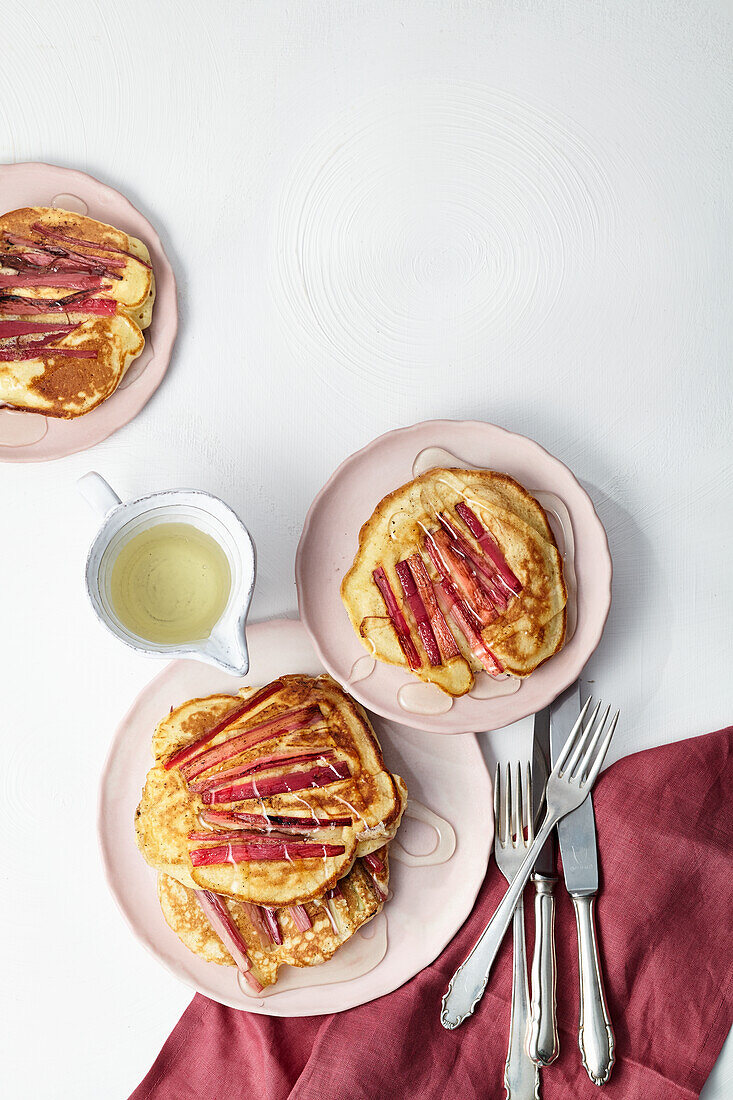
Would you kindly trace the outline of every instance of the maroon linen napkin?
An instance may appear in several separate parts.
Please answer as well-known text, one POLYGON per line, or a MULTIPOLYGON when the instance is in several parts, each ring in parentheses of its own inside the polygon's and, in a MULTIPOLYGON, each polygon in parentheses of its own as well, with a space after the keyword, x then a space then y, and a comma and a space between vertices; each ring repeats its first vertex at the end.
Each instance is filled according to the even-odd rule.
MULTIPOLYGON (((709 735, 648 750, 619 761, 601 776, 594 794, 603 879, 597 912, 608 1000, 617 1040, 617 1063, 602 1095, 605 1100, 686 1100, 699 1094, 733 1022, 733 961, 730 944, 730 921, 733 910, 733 731, 733 726, 709 735)), ((252 1100, 379 1100, 390 1097, 450 1100, 502 1098, 511 987, 511 935, 504 942, 485 994, 473 1017, 456 1031, 446 1032, 439 1023, 440 1001, 452 974, 469 951, 507 888, 492 862, 473 914, 436 962, 389 996, 337 1015, 290 1019, 268 1018, 230 1009, 196 994, 131 1100, 252 1100)), ((559 1060, 540 1074, 543 1100, 599 1097, 582 1067, 577 1044, 578 978, 575 922, 570 900, 561 884, 557 886, 558 1015, 561 1047, 559 1060)))

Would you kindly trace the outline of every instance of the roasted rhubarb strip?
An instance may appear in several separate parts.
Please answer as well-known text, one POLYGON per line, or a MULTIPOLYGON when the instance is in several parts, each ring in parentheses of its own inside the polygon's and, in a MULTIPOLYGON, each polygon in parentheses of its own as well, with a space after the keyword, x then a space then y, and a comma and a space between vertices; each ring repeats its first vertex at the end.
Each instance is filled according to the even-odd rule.
POLYGON ((372 886, 379 899, 383 902, 387 900, 387 895, 375 878, 373 871, 367 863, 366 859, 362 859, 362 863, 366 865, 366 873, 370 880, 372 886))
POLYGON ((283 941, 282 935, 275 911, 271 907, 260 906, 261 915, 271 940, 277 945, 282 945, 283 941))
POLYGON ((324 818, 297 816, 269 815, 265 816, 237 811, 233 812, 209 810, 203 810, 200 815, 201 819, 211 824, 233 829, 251 828, 267 833, 277 830, 287 831, 298 834, 308 833, 313 830, 351 826, 354 822, 351 817, 324 818))
POLYGON ((417 588, 407 561, 399 561, 395 568, 403 593, 406 602, 414 617, 419 635, 426 651, 431 666, 441 665, 442 661, 439 649, 424 602, 417 588))
POLYGON ((208 805, 215 804, 219 805, 259 798, 265 798, 279 794, 326 786, 337 781, 348 778, 350 774, 348 763, 344 761, 338 761, 333 764, 287 774, 251 780, 247 782, 226 787, 218 787, 202 794, 202 801, 208 805))
POLYGON ((7 361, 21 361, 30 360, 41 357, 75 358, 97 359, 97 350, 93 348, 52 348, 41 344, 41 348, 37 346, 35 350, 26 346, 21 349, 10 349, 0 347, 0 360, 7 361))
POLYGON ((151 270, 151 265, 133 253, 117 247, 96 242, 92 242, 64 234, 46 227, 41 223, 37 222, 31 226, 32 230, 45 237, 54 240, 60 240, 78 247, 82 247, 92 250, 98 250, 96 254, 100 251, 113 253, 125 256, 136 261, 151 270))
POLYGON ((0 288, 10 288, 8 289, 35 287, 45 287, 49 288, 64 287, 87 291, 103 289, 103 277, 98 275, 80 274, 75 274, 67 272, 49 273, 28 272, 14 275, 0 274, 0 288))
POLYGON ((273 942, 269 927, 264 918, 264 907, 257 904, 240 901, 239 903, 258 935, 259 942, 262 947, 266 947, 273 942))
POLYGON ((317 705, 283 712, 276 717, 230 736, 225 741, 194 756, 180 766, 181 773, 188 782, 203 772, 240 754, 257 744, 267 741, 286 733, 309 728, 323 721, 323 716, 317 705))
MULTIPOLYGON (((39 243, 29 239, 5 232, 3 237, 14 246, 33 250, 21 253, 21 257, 27 261, 33 262, 36 258, 43 264, 57 263, 67 261, 83 265, 88 268, 100 269, 113 268, 119 269, 125 267, 127 260, 119 260, 103 254, 89 255, 80 253, 58 244, 39 243)), ((15 257, 11 256, 11 265, 15 257)), ((6 254, 2 253, 0 258, 6 254)))
POLYGON ((467 613, 468 609, 465 601, 461 600, 451 582, 444 579, 436 583, 435 588, 438 599, 444 606, 445 613, 451 617, 462 634, 472 652, 489 674, 493 676, 500 675, 504 670, 483 639, 480 631, 476 630, 467 613))
POLYGON ((85 292, 79 292, 60 299, 36 299, 10 294, 0 294, 0 314, 19 316, 51 313, 56 312, 75 312, 96 315, 114 315, 117 311, 117 302, 113 299, 87 297, 85 292))
POLYGON ((378 857, 376 853, 371 853, 363 857, 363 862, 373 871, 377 873, 382 873, 384 870, 384 862, 378 857))
POLYGON ((465 502, 461 501, 456 506, 456 511, 480 546, 495 567, 500 578, 513 595, 519 595, 522 590, 522 585, 509 567, 497 543, 478 518, 465 502))
POLYGON ((447 559, 436 543, 433 532, 427 532, 424 541, 424 546, 441 579, 455 595, 455 599, 460 602, 462 609, 475 631, 479 633, 484 625, 478 615, 456 587, 447 559))
POLYGON ((221 898, 211 891, 195 891, 197 901, 213 929, 229 952, 237 967, 255 993, 260 993, 263 987, 252 972, 252 964, 247 951, 247 945, 221 898))
POLYGON ((408 564, 429 617, 433 632, 443 660, 448 660, 460 656, 460 650, 440 609, 437 604, 431 581, 422 558, 419 553, 415 553, 408 560, 408 564))
POLYGON ((379 566, 372 573, 373 578, 385 602, 390 619, 395 630, 401 647, 411 669, 415 670, 422 667, 422 661, 413 642, 406 622, 392 590, 383 567, 379 566))
POLYGON ((12 337, 39 334, 64 334, 69 332, 79 325, 69 322, 38 322, 15 320, 0 320, 0 341, 12 337))
MULTIPOLYGON (((449 536, 441 529, 426 535, 426 543, 429 553, 434 545, 447 567, 447 573, 442 571, 443 575, 448 577, 458 589, 482 627, 490 625, 497 620, 497 611, 493 603, 479 584, 463 558, 457 553, 449 536)), ((432 559, 436 564, 436 558, 432 559)))
POLYGON ((312 923, 306 908, 301 904, 288 906, 288 911, 293 920, 297 930, 303 932, 307 931, 312 927, 312 923))
POLYGON ((262 833, 244 828, 228 831, 210 830, 192 831, 188 833, 188 839, 197 843, 224 843, 246 841, 250 840, 265 843, 276 843, 280 841, 293 839, 291 836, 276 832, 262 833))
POLYGON ((478 553, 445 513, 439 513, 438 518, 444 529, 451 538, 454 551, 462 557, 472 571, 475 578, 495 607, 500 611, 505 610, 511 597, 501 583, 493 563, 478 553))
POLYGON ((336 898, 340 898, 345 900, 344 895, 339 883, 337 882, 334 887, 333 887, 326 893, 325 897, 330 900, 336 898))
POLYGON ((206 779, 195 781, 189 785, 190 790, 196 793, 200 793, 230 784, 234 780, 252 774, 271 769, 275 767, 317 760, 328 760, 335 759, 335 752, 331 749, 310 749, 304 751, 272 754, 238 767, 224 770, 206 779))
POLYGON ((215 736, 240 717, 282 689, 282 681, 275 681, 247 698, 193 742, 174 752, 165 763, 166 771, 175 766, 179 766, 199 753, 203 746, 212 740, 215 736))
POLYGON ((344 845, 331 845, 312 842, 301 842, 293 840, 288 842, 279 842, 275 844, 265 844, 261 842, 231 843, 216 847, 193 850, 189 853, 193 867, 254 861, 291 861, 295 859, 322 858, 331 858, 345 854, 344 845))

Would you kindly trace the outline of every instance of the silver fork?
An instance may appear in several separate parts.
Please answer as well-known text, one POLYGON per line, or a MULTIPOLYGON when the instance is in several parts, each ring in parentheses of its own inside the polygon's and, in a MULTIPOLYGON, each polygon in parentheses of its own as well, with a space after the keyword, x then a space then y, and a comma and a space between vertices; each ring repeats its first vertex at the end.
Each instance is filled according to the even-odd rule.
POLYGON ((441 1021, 444 1027, 451 1029, 459 1026, 474 1010, 486 987, 491 967, 540 850, 558 821, 581 804, 590 792, 606 756, 619 716, 618 711, 607 729, 606 716, 593 733, 593 722, 582 725, 591 700, 587 701, 575 723, 547 781, 545 818, 503 899, 472 951, 453 976, 442 1002, 441 1021))
MULTIPOLYGON (((525 936, 523 899, 521 894, 513 916, 513 974, 509 1042, 504 1077, 507 1100, 539 1100, 539 1071, 525 1049, 529 1018, 529 992, 525 936)), ((494 852, 498 868, 510 885, 521 865, 533 836, 531 778, 528 764, 525 769, 526 791, 524 785, 521 766, 518 762, 514 766, 506 764, 503 784, 501 766, 497 765, 494 792, 495 819, 496 825, 494 852)))

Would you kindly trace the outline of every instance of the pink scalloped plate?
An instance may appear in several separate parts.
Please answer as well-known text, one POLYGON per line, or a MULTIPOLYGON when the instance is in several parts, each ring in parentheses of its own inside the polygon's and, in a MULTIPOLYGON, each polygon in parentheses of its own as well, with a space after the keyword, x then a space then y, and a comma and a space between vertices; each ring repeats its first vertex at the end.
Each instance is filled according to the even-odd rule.
MULTIPOLYGON (((326 669, 364 706, 388 719, 431 732, 451 734, 499 729, 545 707, 577 678, 599 642, 610 608, 612 567, 606 534, 591 500, 568 468, 534 441, 484 422, 435 420, 388 432, 345 460, 316 497, 308 513, 298 547, 295 570, 300 616, 326 669), (566 573, 574 570, 572 617, 576 620, 573 633, 562 649, 522 682, 517 693, 482 699, 467 695, 453 701, 434 690, 448 708, 444 713, 417 713, 400 705, 400 690, 417 681, 404 669, 377 661, 369 675, 361 675, 366 651, 354 631, 340 598, 340 582, 354 560, 360 528, 383 497, 411 479, 416 456, 430 448, 445 449, 467 466, 508 473, 532 493, 551 494, 570 522, 568 545, 574 545, 573 561, 566 560, 566 573)), ((562 553, 564 549, 553 516, 549 516, 562 553)))
POLYGON ((156 297, 151 325, 145 332, 145 347, 138 359, 133 362, 115 393, 91 412, 75 420, 64 420, 30 413, 0 409, 0 462, 35 462, 60 458, 92 447, 132 420, 141 410, 161 383, 169 364, 178 326, 176 287, 173 271, 155 230, 124 196, 86 173, 44 163, 28 162, 0 166, 0 213, 27 206, 55 206, 88 215, 118 228, 142 240, 149 249, 156 279, 156 297))
POLYGON ((324 670, 303 627, 297 620, 277 620, 247 627, 251 664, 247 678, 240 679, 197 661, 173 661, 141 692, 115 734, 101 780, 98 821, 100 848, 109 886, 130 927, 148 950, 175 976, 209 998, 238 1009, 271 1016, 317 1015, 349 1009, 391 992, 432 962, 450 941, 471 912, 486 872, 493 836, 492 784, 476 738, 470 735, 451 742, 376 718, 373 722, 389 768, 404 778, 408 787, 408 806, 397 839, 420 865, 403 861, 393 847, 390 862, 390 897, 382 913, 362 929, 325 964, 300 971, 284 967, 273 990, 260 1000, 242 991, 234 968, 207 962, 189 951, 165 923, 158 900, 155 871, 145 863, 135 844, 134 816, 151 759, 151 737, 158 720, 186 700, 219 692, 234 693, 243 685, 261 686, 286 673, 320 675, 324 670), (415 819, 417 801, 439 816, 456 842, 453 850, 433 852, 435 833, 415 819), (364 951, 368 957, 378 936, 378 951, 363 965, 364 951))

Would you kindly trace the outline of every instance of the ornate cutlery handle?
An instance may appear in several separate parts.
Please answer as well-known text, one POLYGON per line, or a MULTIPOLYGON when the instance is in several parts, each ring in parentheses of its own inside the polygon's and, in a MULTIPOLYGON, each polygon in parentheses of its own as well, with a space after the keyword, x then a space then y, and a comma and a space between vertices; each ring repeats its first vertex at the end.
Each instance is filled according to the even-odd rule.
POLYGON ((556 1011, 556 966, 554 932, 555 904, 553 891, 555 878, 538 878, 534 879, 536 887, 535 902, 535 939, 531 978, 531 1016, 527 1044, 528 1055, 538 1065, 549 1065, 557 1058, 559 1051, 556 1011))
POLYGON ((529 1015, 529 992, 527 978, 527 966, 524 923, 524 908, 521 896, 513 917, 513 968, 511 1014, 508 1052, 505 1066, 504 1081, 507 1100, 539 1100, 539 1073, 536 1065, 529 1057, 525 1045, 529 1015))
POLYGON ((594 915, 594 896, 572 896, 577 924, 580 976, 580 1007, 579 1044, 583 1065, 593 1083, 600 1086, 608 1081, 615 1059, 615 1039, 605 999, 597 942, 594 915))
POLYGON ((530 847, 521 866, 489 923, 471 952, 455 973, 442 1000, 441 1023, 448 1029, 456 1028, 472 1013, 485 990, 492 965, 538 855, 560 815, 548 813, 542 826, 530 847))

